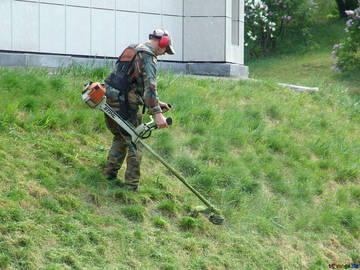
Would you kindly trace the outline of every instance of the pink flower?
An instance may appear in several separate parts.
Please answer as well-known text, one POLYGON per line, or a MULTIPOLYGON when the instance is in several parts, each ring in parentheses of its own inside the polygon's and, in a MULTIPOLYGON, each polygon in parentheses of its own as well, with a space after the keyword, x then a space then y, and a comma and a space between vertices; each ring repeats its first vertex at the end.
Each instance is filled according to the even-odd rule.
POLYGON ((354 11, 352 10, 347 10, 346 9, 345 14, 349 16, 349 15, 353 15, 354 13, 354 11))
POLYGON ((287 19, 289 21, 292 19, 291 16, 288 16, 287 19))
POLYGON ((349 28, 353 23, 353 20, 351 19, 349 19, 346 23, 346 24, 349 28))

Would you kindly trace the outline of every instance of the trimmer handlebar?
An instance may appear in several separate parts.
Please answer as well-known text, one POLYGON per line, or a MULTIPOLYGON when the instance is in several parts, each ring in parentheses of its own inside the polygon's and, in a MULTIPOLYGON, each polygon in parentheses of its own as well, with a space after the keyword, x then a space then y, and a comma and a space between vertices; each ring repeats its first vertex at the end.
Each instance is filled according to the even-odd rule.
MULTIPOLYGON (((171 104, 167 104, 167 105, 171 110, 172 105, 171 107, 171 104)), ((165 107, 166 106, 161 106, 159 107, 163 110, 165 107)))
MULTIPOLYGON (((172 125, 172 119, 173 118, 169 117, 165 119, 167 120, 166 121, 169 126, 172 125)), ((156 124, 152 126, 151 125, 151 129, 157 129, 158 128, 156 124)))

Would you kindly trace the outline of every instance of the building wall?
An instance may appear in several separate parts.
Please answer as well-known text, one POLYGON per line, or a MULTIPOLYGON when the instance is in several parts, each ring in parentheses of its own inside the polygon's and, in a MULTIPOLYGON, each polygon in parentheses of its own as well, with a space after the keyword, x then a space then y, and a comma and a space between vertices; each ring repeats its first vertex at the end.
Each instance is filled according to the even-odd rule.
MULTIPOLYGON (((162 56, 161 60, 182 61, 230 62, 243 64, 243 24, 238 30, 240 37, 240 44, 232 45, 233 25, 232 5, 233 1, 243 2, 245 0, 86 0, 0 0, 0 28, 3 32, 0 36, 0 50, 79 55, 114 57, 118 56, 129 43, 138 43, 146 41, 149 33, 156 28, 167 28, 173 37, 176 56, 162 56)), ((239 10, 243 13, 243 5, 239 4, 239 10)))
POLYGON ((202 61, 225 62, 243 64, 243 50, 244 44, 243 40, 244 26, 244 0, 184 0, 184 61, 202 61), (235 35, 238 41, 234 45, 233 38, 235 35))

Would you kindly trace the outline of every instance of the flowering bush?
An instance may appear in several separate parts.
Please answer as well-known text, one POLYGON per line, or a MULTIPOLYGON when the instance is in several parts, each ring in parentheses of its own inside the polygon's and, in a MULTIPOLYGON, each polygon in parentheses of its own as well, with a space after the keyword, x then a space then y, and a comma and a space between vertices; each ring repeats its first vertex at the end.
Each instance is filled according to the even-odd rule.
POLYGON ((351 10, 356 8, 357 4, 357 0, 336 0, 340 17, 345 17, 348 15, 344 12, 347 10, 351 10))
POLYGON ((318 5, 312 0, 245 0, 245 14, 246 18, 245 27, 245 44, 251 57, 256 57, 265 55, 275 48, 278 40, 284 37, 287 31, 291 29, 296 29, 297 34, 302 35, 304 39, 307 34, 307 28, 306 26, 310 18, 312 9, 318 5))
POLYGON ((354 10, 350 10, 344 11, 348 17, 344 31, 346 32, 346 38, 342 43, 334 45, 332 53, 332 57, 337 60, 336 61, 332 69, 337 72, 339 71, 352 70, 360 69, 360 0, 358 0, 358 7, 354 10))

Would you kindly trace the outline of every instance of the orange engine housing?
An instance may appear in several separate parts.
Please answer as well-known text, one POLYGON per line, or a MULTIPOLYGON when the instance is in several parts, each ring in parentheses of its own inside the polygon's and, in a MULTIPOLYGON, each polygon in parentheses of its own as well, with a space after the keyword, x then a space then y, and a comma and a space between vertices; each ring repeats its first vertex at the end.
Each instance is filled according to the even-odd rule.
POLYGON ((106 93, 106 88, 105 90, 104 84, 101 84, 97 82, 95 82, 90 85, 90 91, 88 94, 88 95, 92 102, 93 102, 96 104, 97 104, 101 101, 103 97, 106 93))

